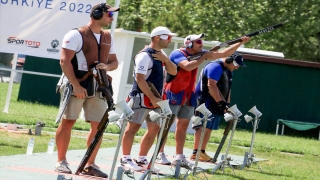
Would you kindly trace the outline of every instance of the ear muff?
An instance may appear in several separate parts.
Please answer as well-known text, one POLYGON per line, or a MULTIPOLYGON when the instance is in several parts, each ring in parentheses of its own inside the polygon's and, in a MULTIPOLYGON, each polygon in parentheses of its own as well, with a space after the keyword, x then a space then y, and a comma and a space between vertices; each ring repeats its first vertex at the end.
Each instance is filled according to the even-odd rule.
POLYGON ((234 60, 233 56, 228 56, 230 57, 227 57, 225 61, 227 64, 231 64, 234 60))
POLYGON ((104 9, 106 3, 100 3, 99 7, 94 10, 91 14, 91 16, 93 19, 98 20, 102 18, 104 9))
POLYGON ((192 48, 193 44, 191 40, 189 39, 191 38, 187 38, 187 41, 185 43, 185 47, 188 48, 192 48))

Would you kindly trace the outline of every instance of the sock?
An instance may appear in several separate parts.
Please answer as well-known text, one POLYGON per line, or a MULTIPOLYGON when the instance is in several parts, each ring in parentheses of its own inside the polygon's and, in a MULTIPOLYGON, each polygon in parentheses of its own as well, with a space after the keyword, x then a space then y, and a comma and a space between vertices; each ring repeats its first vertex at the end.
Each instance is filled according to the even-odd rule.
POLYGON ((131 156, 129 155, 123 155, 122 158, 125 159, 131 159, 131 156))
POLYGON ((141 162, 145 160, 146 158, 146 156, 138 156, 137 161, 141 162))
POLYGON ((201 150, 202 153, 205 153, 205 150, 201 150))
POLYGON ((193 154, 196 154, 198 150, 199 149, 194 149, 193 152, 193 154))
POLYGON ((158 156, 160 156, 164 155, 164 152, 160 152, 159 151, 158 156))
POLYGON ((174 156, 178 159, 184 158, 184 155, 182 154, 176 154, 176 156, 174 156))

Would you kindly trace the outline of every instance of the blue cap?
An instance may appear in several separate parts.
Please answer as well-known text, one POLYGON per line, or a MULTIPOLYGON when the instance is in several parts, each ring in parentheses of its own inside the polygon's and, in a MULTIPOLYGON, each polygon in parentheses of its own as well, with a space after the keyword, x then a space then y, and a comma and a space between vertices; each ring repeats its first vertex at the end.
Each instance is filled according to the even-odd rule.
POLYGON ((246 67, 246 66, 243 61, 243 58, 241 54, 237 52, 235 52, 230 56, 233 60, 233 64, 236 66, 246 67))

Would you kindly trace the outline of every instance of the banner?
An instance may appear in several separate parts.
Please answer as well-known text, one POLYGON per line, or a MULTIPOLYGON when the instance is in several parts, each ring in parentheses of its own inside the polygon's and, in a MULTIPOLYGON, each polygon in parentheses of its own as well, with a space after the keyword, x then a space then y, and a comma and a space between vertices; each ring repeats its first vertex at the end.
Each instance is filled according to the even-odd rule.
POLYGON ((90 20, 90 12, 92 7, 99 2, 88 0, 0 0, 0 52, 24 54, 38 57, 42 57, 56 59, 60 59, 61 43, 65 34, 72 29, 86 25, 90 20))

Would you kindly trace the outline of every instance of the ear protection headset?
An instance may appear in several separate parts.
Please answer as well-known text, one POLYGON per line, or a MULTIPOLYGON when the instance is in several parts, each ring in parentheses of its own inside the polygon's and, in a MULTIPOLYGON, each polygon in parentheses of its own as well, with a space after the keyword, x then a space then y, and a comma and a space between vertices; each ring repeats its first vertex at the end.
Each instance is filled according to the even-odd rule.
POLYGON ((93 19, 97 20, 101 19, 103 15, 104 9, 106 3, 100 3, 99 7, 97 8, 92 12, 90 16, 94 18, 93 19))
POLYGON ((227 57, 225 61, 227 64, 231 64, 234 60, 233 56, 228 56, 230 57, 227 57))
POLYGON ((187 37, 187 41, 185 43, 185 47, 188 48, 192 48, 193 44, 191 40, 190 41, 190 37, 187 37))
POLYGON ((225 61, 228 65, 229 64, 233 63, 233 62, 238 56, 242 56, 237 52, 234 52, 231 56, 227 57, 225 61))

